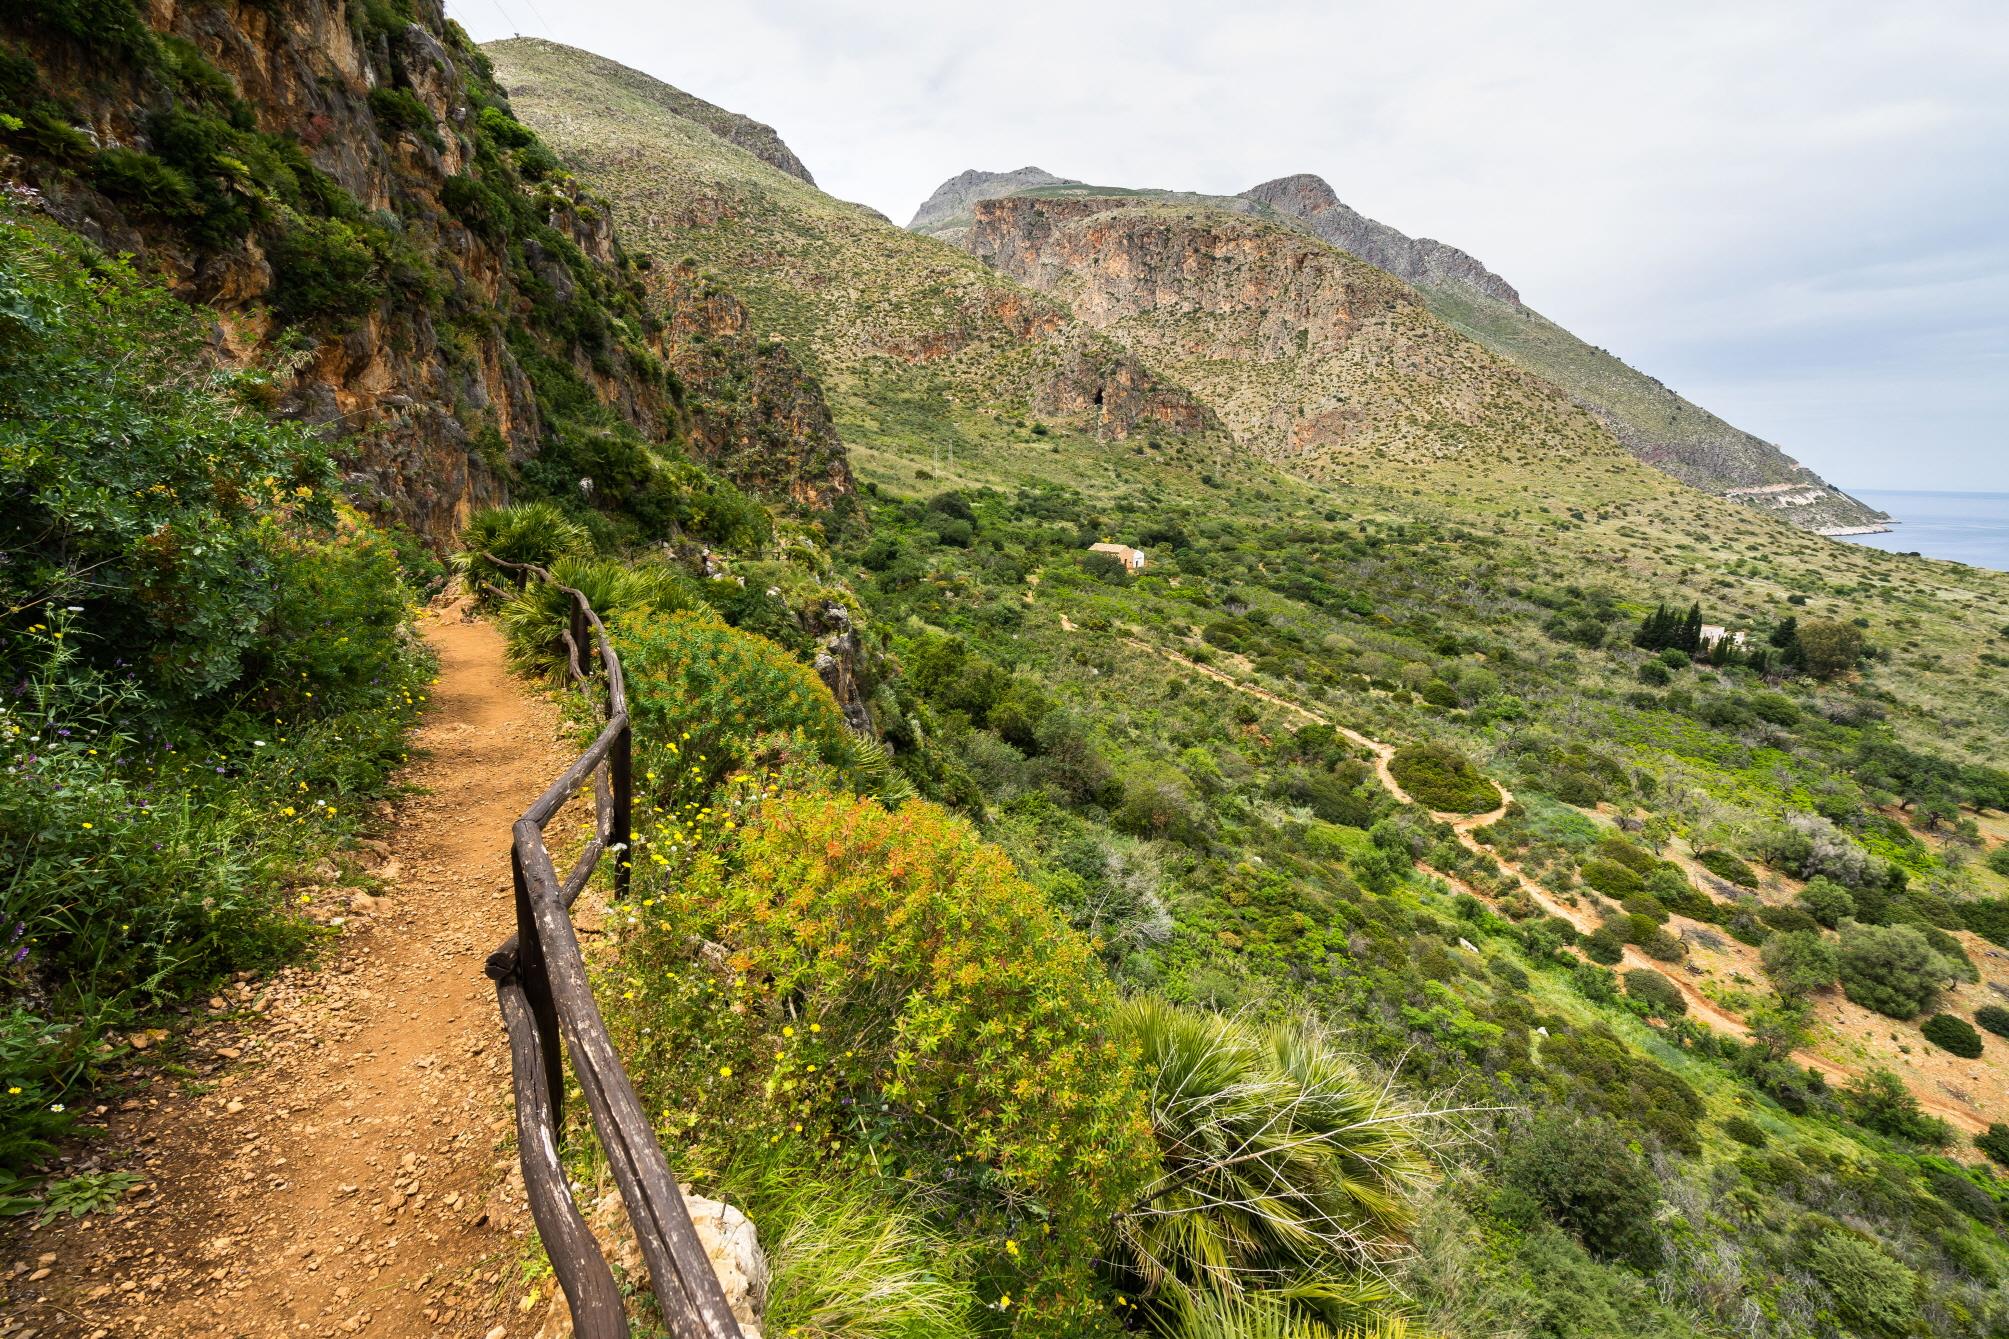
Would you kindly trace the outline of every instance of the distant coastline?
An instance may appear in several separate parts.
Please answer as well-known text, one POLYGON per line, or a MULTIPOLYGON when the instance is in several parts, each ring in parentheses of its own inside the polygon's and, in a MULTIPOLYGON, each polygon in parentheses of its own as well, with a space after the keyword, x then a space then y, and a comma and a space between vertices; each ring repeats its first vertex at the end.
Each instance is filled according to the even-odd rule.
POLYGON ((1893 490, 1851 489, 1849 494, 1889 515, 1889 522, 1873 527, 1834 528, 1822 532, 1845 542, 2009 572, 2009 492, 1968 492, 1941 490, 1893 490))

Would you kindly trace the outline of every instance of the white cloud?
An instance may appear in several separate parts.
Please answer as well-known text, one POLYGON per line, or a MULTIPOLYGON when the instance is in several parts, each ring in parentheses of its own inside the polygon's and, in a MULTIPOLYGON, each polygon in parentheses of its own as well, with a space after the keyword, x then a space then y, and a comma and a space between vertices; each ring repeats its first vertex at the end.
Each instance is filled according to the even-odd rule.
POLYGON ((1317 171, 1351 204, 1406 231, 1463 246, 1516 284, 1532 304, 1845 483, 1890 484, 1936 469, 1956 486, 2009 488, 2009 463, 1996 424, 2009 420, 2009 319, 2001 302, 2009 267, 2009 5, 1969 0, 1916 6, 1800 2, 1619 6, 1591 1, 1462 0, 1407 6, 1252 0, 1238 8, 1176 0, 1148 5, 1028 0, 1006 8, 797 0, 671 7, 631 0, 452 0, 451 11, 481 40, 521 30, 596 50, 778 128, 827 189, 903 220, 939 181, 963 169, 1030 165, 1095 181, 1232 192, 1285 172, 1317 171))

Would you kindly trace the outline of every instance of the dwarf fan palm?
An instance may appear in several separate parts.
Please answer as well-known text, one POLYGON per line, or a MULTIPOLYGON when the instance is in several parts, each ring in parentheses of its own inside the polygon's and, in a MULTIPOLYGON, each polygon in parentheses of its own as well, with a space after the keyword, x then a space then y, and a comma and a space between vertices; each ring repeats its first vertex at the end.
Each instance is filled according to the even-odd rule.
POLYGON ((522 574, 499 566, 488 559, 547 566, 561 556, 589 551, 592 545, 587 529, 550 502, 528 502, 485 510, 472 515, 461 530, 461 549, 450 560, 476 596, 487 599, 490 586, 505 591, 520 585, 522 574))
POLYGON ((1182 1010, 1160 999, 1143 996, 1126 1004, 1122 1021, 1141 1048, 1152 1123, 1163 1163, 1162 1175, 1113 1224, 1112 1260, 1146 1295, 1168 1300, 1176 1310, 1203 1302, 1201 1295, 1264 1291, 1288 1295, 1296 1311, 1334 1318, 1369 1316, 1390 1297, 1377 1269, 1404 1250, 1411 1217, 1407 1196, 1430 1171, 1420 1127, 1425 1118, 1358 1073, 1321 1032, 1305 1027, 1258 1028, 1240 1020, 1182 1010))

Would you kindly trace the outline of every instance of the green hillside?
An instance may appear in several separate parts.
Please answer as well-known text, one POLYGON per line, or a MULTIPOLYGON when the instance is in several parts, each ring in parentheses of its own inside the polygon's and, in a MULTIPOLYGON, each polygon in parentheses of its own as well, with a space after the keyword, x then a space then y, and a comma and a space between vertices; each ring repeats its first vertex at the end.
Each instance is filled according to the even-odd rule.
POLYGON ((1608 352, 1592 347, 1531 309, 1447 284, 1421 288, 1433 311, 1481 343, 1557 385, 1587 407, 1636 455, 1699 489, 1720 493, 1731 480, 1744 489, 1784 483, 1804 486, 1783 496, 1815 495, 1815 500, 1794 505, 1788 513, 1795 523, 1810 527, 1863 525, 1877 519, 1873 513, 1781 455, 1775 447, 1723 421, 1608 352))
POLYGON ((484 47, 518 111, 549 131, 583 177, 608 184, 623 237, 667 263, 691 254, 725 278, 744 300, 764 332, 795 350, 820 377, 848 443, 868 449, 882 441, 918 448, 933 435, 924 418, 952 405, 960 435, 988 450, 1005 449, 1010 436, 998 416, 1056 415, 1094 422, 1114 437, 1141 427, 1191 435, 1209 428, 1207 416, 1181 390, 1164 385, 1113 344, 1069 320, 1064 309, 1001 279, 967 255, 898 230, 868 208, 844 203, 724 142, 681 114, 681 93, 599 57, 533 38, 484 47))
MULTIPOLYGON (((508 795, 489 760, 590 739, 601 710, 511 712, 579 667, 569 592, 587 594, 620 656, 632 728, 632 825, 576 908, 590 989, 676 1180, 745 1214, 758 1235, 761 1331, 801 1339, 2001 1339, 2009 1313, 2009 575, 1838 544, 1657 471, 1482 321, 1246 202, 1058 184, 971 203, 954 248, 819 192, 777 133, 594 55, 522 38, 475 52, 419 0, 278 0, 237 11, 34 2, 0 68, 0 135, 41 154, 7 158, 0 214, 0 928, 0 1228, 17 1260, 0 1301, 49 1333, 216 1314, 259 1332, 556 1333, 565 1304, 512 1170, 511 1068, 536 1059, 463 1022, 482 949, 510 930, 508 795), (221 309, 198 305, 183 250, 216 264, 355 229, 353 303, 284 323, 248 288, 221 309), (353 458, 429 395, 437 431, 403 483, 455 532, 430 550, 353 458), (345 110, 311 146, 330 165, 400 174, 396 211, 277 194, 312 181, 301 98, 345 110), (479 804, 419 815, 403 870, 381 838, 407 819, 421 717, 479 804), (128 226, 133 182, 182 183, 237 230, 174 209, 128 226), (112 156, 64 122, 84 98, 134 137, 112 156), (123 50, 144 55, 131 84, 48 81, 123 50), (367 393, 354 420, 291 422, 299 403, 367 393), (421 302, 397 299, 398 265, 442 276, 421 302), (78 234, 89 223, 136 242, 123 259, 78 234), (343 363, 385 331, 399 358, 343 363), (453 473, 490 442, 481 490, 453 473), (282 1242, 254 1276, 230 1252, 282 1242), (360 1034, 414 1048, 361 1058, 360 1034), (385 1029, 354 1030, 364 994, 385 1029)), ((568 1093, 556 1153, 639 1333, 659 1333, 585 1103, 568 1093)), ((551 844, 587 843, 585 787, 551 844)))

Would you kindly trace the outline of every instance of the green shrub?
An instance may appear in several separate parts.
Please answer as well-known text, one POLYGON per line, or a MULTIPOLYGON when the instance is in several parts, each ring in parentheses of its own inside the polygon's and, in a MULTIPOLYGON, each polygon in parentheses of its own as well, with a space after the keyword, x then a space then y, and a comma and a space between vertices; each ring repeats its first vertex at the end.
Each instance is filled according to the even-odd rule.
POLYGON ((1765 925, 1774 931, 1782 933, 1817 932, 1821 923, 1799 907, 1762 907, 1757 914, 1765 925))
POLYGON ((2009 1008, 1995 1005, 1984 1005, 1975 1012, 1974 1019, 1981 1028, 1998 1036, 2009 1037, 2009 1008))
POLYGON ((723 1190, 754 1219, 767 1255, 771 1276, 761 1317, 776 1334, 844 1335, 870 1339, 962 1339, 973 1334, 982 1305, 964 1274, 964 1253, 955 1243, 929 1231, 923 1223, 863 1177, 839 1180, 768 1156, 755 1155, 725 1173, 723 1190))
POLYGON ((1585 884, 1606 895, 1621 900, 1635 896, 1643 891, 1644 883, 1638 874, 1623 864, 1600 856, 1585 861, 1580 868, 1580 876, 1585 884))
POLYGON ((800 792, 766 798, 748 787, 743 805, 726 798, 708 819, 682 807, 645 812, 635 906, 642 912, 622 948, 624 1057, 673 1140, 691 1145, 678 1167, 729 1165, 742 1149, 776 1149, 795 1164, 898 1179, 972 1238, 1015 1239, 1019 1254, 987 1253, 988 1297, 1007 1290, 1028 1309, 1099 1310, 1088 1271, 1114 1211, 1137 1200, 1156 1160, 1129 1044, 1113 1024, 1114 997, 1085 942, 964 822, 921 800, 890 812, 874 801, 800 792))
MULTIPOLYGON (((1697 1123, 1706 1109, 1695 1089, 1670 1069, 1628 1047, 1606 1028, 1591 1027, 1553 1035, 1542 1043, 1540 1059, 1553 1076, 1567 1077, 1556 1086, 1573 1102, 1587 1103, 1606 1116, 1653 1137, 1668 1148, 1689 1154, 1701 1150, 1697 1123)), ((1599 972, 1609 980, 1613 974, 1585 966, 1582 970, 1599 972)), ((1616 1001, 1615 990, 1606 1002, 1616 1001)))
POLYGON ((1910 926, 1872 926, 1851 924, 1842 931, 1838 966, 1843 989, 1850 1000, 1896 1019, 1908 1019, 1923 1011, 1936 996, 1948 973, 1944 964, 1921 932, 1910 926))
POLYGON ((271 241, 267 249, 274 271, 273 302, 288 322, 324 320, 338 323, 355 319, 373 308, 385 291, 376 256, 360 229, 344 220, 300 217, 271 241))
POLYGON ((107 195, 145 216, 173 220, 191 218, 199 212, 194 189, 186 175, 151 155, 120 147, 107 147, 93 155, 89 164, 92 182, 107 195))
MULTIPOLYGON (((656 613, 668 614, 705 607, 698 585, 675 568, 659 562, 628 563, 613 559, 593 559, 570 556, 557 557, 549 566, 552 581, 531 581, 500 609, 496 619, 506 638, 512 662, 520 671, 564 677, 568 653, 562 636, 568 631, 575 603, 564 587, 580 592, 610 630, 656 613)), ((590 643, 576 649, 588 661, 594 651, 590 643)))
POLYGON ((1986 1131, 1974 1138, 1975 1147, 1998 1164, 2009 1167, 2009 1124, 1997 1122, 1990 1125, 1986 1131))
POLYGON ((1722 1123, 1724 1133, 1738 1142, 1752 1148, 1763 1148, 1768 1144, 1769 1140, 1762 1128, 1746 1116, 1739 1114, 1726 1118, 1722 1123))
POLYGON ((829 690, 811 669, 768 639, 729 627, 709 610, 651 614, 624 621, 615 633, 627 678, 631 713, 640 753, 637 765, 652 773, 659 805, 673 813, 708 802, 717 783, 749 762, 767 735, 798 738, 815 758, 837 767, 858 758, 857 747, 829 690))
POLYGON ((1604 925, 1584 938, 1582 945, 1585 953, 1593 962, 1611 967, 1622 960, 1625 940, 1608 925, 1604 925))
MULTIPOLYGON (((304 431, 276 427, 245 411, 239 401, 246 379, 189 374, 208 358, 202 329, 181 305, 126 267, 46 228, 25 226, 0 214, 0 284, 22 294, 14 328, 23 333, 0 363, 0 548, 0 605, 50 627, 66 605, 80 606, 69 642, 95 668, 139 673, 150 691, 182 701, 210 696, 240 682, 243 661, 274 598, 272 541, 281 520, 332 522, 333 472, 325 446, 304 431)), ((40 657, 42 641, 0 644, 0 662, 10 683, 20 679, 19 653, 40 657)))
POLYGON ((0 552, 0 675, 9 686, 0 714, 0 889, 5 889, 7 987, 17 1000, 0 1026, 0 1062, 14 1091, 0 1102, 0 1171, 41 1155, 101 1062, 99 1035, 208 988, 221 975, 276 963, 311 936, 286 890, 300 869, 354 829, 356 799, 380 791, 401 756, 426 669, 409 642, 409 599, 394 546, 355 515, 336 512, 325 447, 308 433, 268 423, 248 405, 256 383, 213 367, 205 322, 125 267, 48 228, 0 214, 0 552))
POLYGON ((1800 893, 1797 900, 1799 907, 1826 929, 1837 929, 1842 921, 1852 918, 1856 910, 1855 900, 1848 890, 1826 878, 1816 876, 1800 893))
POLYGON ((1675 984, 1658 971, 1642 968, 1628 971, 1623 976, 1626 992, 1630 997, 1644 1005, 1652 1016, 1670 1020, 1686 1014, 1688 1006, 1685 998, 1675 984))
POLYGON ((1390 772, 1412 800, 1436 812, 1476 814, 1494 809, 1501 802, 1498 788, 1461 755, 1438 744, 1408 745, 1396 750, 1389 764, 1390 772))
POLYGON ((1757 875, 1750 865, 1730 852, 1719 850, 1704 850, 1696 853, 1697 861, 1716 876, 1741 887, 1754 888, 1758 886, 1757 875))
POLYGON ((1790 997, 1803 996, 1833 986, 1839 976, 1839 955, 1835 946, 1816 930, 1800 930, 1776 934, 1768 938, 1761 949, 1761 957, 1765 970, 1780 994, 1790 997))
POLYGON ((490 557, 508 563, 550 567, 559 557, 588 553, 592 542, 586 529, 550 502, 527 502, 475 512, 463 527, 452 563, 478 598, 488 601, 531 580, 526 574, 495 564, 490 557))
POLYGON ((1898 1076, 1887 1069, 1873 1067, 1842 1092, 1844 1105, 1852 1119, 1866 1128, 1891 1137, 1936 1147, 1945 1145, 1951 1138, 1951 1129, 1943 1122, 1925 1115, 1917 1099, 1898 1076))
POLYGON ((2009 877, 2009 844, 1997 846, 1988 852, 1985 862, 1992 871, 2005 877, 2009 877))
POLYGON ((1211 1291, 1222 1272, 1280 1291, 1313 1289, 1385 1263, 1401 1251, 1413 1216, 1409 1199, 1431 1170, 1419 1117, 1392 1101, 1386 1085, 1360 1074, 1321 1031, 1291 1024, 1261 1030, 1242 1021, 1185 1010, 1145 995, 1124 1006, 1119 1023, 1139 1048, 1151 1122, 1161 1160, 1160 1193, 1117 1215, 1108 1253, 1130 1289, 1163 1307, 1211 1291))
POLYGON ((436 149, 443 148, 443 143, 435 119, 425 104, 409 90, 380 85, 370 91, 368 99, 371 112, 380 125, 391 131, 411 133, 436 149))
POLYGON ((1808 1268, 1829 1292, 1842 1319, 1858 1332, 1880 1335, 1902 1335, 1910 1332, 1917 1319, 1916 1277, 1912 1270, 1890 1257, 1872 1241, 1854 1233, 1831 1229, 1820 1232, 1805 1251, 1808 1268))
POLYGON ((1926 1040, 1964 1059, 1980 1058, 1984 1049, 1981 1037, 1971 1025, 1956 1016, 1940 1013, 1932 1016, 1920 1028, 1926 1040))
POLYGON ((1612 1122, 1562 1109, 1538 1113, 1507 1140, 1500 1174, 1504 1188, 1578 1239, 1591 1253, 1646 1269, 1657 1265, 1664 1252, 1653 1220, 1658 1199, 1656 1179, 1612 1122))

